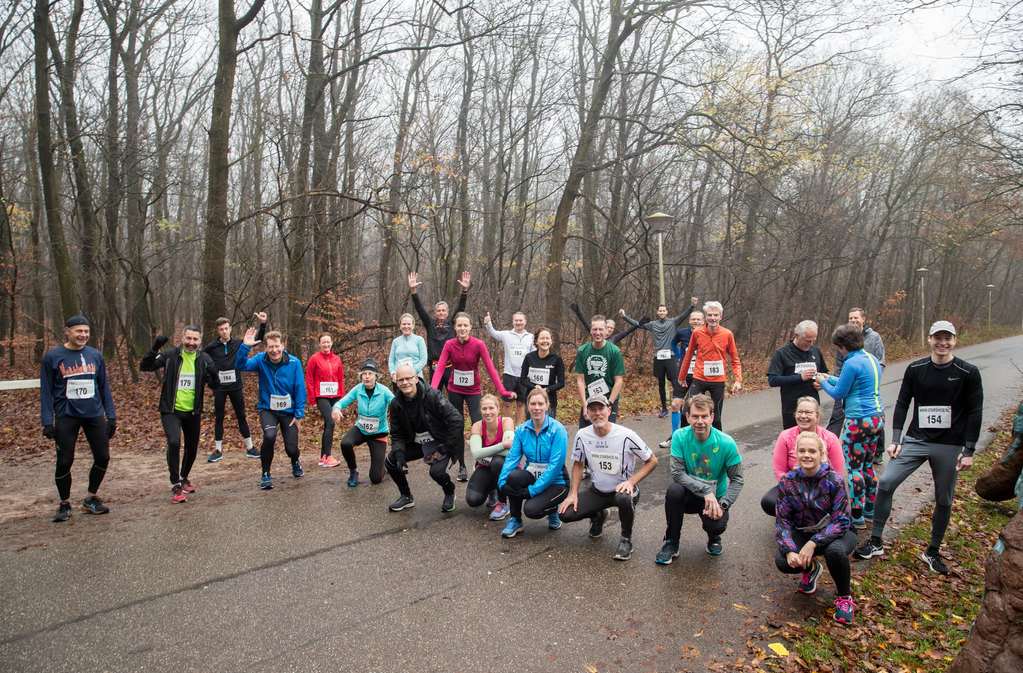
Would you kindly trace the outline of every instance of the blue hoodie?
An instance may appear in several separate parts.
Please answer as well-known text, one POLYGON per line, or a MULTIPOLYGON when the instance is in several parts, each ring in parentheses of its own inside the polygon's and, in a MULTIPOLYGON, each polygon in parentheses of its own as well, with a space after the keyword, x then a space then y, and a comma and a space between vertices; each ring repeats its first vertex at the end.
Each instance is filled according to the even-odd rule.
POLYGON ((547 415, 539 434, 534 430, 532 418, 515 428, 513 444, 505 460, 498 482, 498 487, 503 488, 511 471, 518 468, 522 457, 526 458, 525 468, 531 463, 547 463, 547 468, 528 490, 532 498, 553 484, 565 485, 564 468, 568 446, 568 435, 564 425, 547 415))
POLYGON ((284 350, 280 365, 275 369, 267 358, 264 351, 249 359, 248 354, 251 348, 243 343, 239 348, 235 364, 237 371, 258 371, 259 393, 257 409, 266 410, 279 415, 292 415, 296 418, 303 418, 306 404, 306 384, 301 364, 298 359, 291 356, 284 350), (291 395, 291 405, 282 409, 271 409, 271 395, 291 395))
POLYGON ((844 410, 846 418, 857 419, 872 417, 884 413, 880 392, 880 380, 882 369, 877 358, 861 349, 848 353, 843 360, 840 378, 832 376, 821 381, 821 388, 836 400, 844 400, 844 410))

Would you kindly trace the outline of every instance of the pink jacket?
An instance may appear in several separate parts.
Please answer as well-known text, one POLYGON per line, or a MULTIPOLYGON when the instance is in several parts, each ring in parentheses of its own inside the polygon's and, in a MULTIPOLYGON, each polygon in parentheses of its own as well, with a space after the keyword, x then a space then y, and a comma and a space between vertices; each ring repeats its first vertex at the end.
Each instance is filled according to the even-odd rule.
MULTIPOLYGON (((776 481, 780 481, 783 475, 799 466, 796 451, 796 439, 801 430, 797 426, 785 430, 779 435, 774 452, 773 468, 776 481)), ((845 470, 845 463, 844 456, 838 437, 824 427, 818 425, 816 429, 818 435, 823 439, 826 446, 826 462, 836 474, 843 475, 845 470)))
POLYGON ((447 385, 448 389, 456 393, 467 395, 481 394, 481 383, 479 373, 479 363, 481 359, 484 363, 488 374, 495 385, 499 394, 506 397, 510 394, 503 386, 501 379, 491 359, 484 343, 475 337, 469 336, 464 344, 459 341, 457 337, 446 342, 441 352, 431 383, 432 387, 438 388, 445 369, 450 363, 453 367, 447 385), (460 385, 456 384, 456 371, 473 371, 473 383, 469 386, 460 385))

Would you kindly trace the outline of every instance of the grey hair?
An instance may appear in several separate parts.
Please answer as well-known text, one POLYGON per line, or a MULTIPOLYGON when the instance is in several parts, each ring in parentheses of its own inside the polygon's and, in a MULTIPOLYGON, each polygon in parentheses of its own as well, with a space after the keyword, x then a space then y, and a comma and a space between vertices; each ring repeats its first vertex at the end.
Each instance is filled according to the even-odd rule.
POLYGON ((184 335, 185 332, 191 331, 199 333, 201 338, 202 332, 201 327, 197 325, 188 325, 184 327, 182 334, 184 335))
POLYGON ((795 326, 794 331, 799 337, 805 337, 806 332, 809 330, 819 332, 818 324, 811 320, 803 320, 795 326))
POLYGON ((703 311, 705 312, 712 308, 717 309, 718 312, 723 314, 723 307, 721 303, 716 301, 707 301, 703 306, 703 311))
POLYGON ((436 310, 442 305, 450 311, 450 309, 449 304, 445 301, 438 301, 434 306, 434 310, 436 310))

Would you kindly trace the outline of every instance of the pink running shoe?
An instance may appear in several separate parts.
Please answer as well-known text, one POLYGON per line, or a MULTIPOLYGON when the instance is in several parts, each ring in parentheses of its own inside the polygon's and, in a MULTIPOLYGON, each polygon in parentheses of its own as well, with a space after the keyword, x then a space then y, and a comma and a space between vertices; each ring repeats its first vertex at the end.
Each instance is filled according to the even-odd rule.
POLYGON ((323 456, 320 465, 326 468, 331 468, 336 467, 340 465, 340 461, 332 456, 323 456))

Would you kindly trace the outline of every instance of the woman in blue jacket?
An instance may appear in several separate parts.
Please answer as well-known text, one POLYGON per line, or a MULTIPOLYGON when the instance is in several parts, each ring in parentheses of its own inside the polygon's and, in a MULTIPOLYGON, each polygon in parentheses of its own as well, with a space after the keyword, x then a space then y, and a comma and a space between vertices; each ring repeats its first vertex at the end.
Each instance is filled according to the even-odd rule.
MULTIPOLYGON (((423 370, 429 363, 427 346, 425 340, 414 332, 415 323, 412 314, 406 313, 400 317, 399 326, 401 335, 393 339, 388 360, 388 368, 393 382, 398 368, 406 363, 413 368, 417 376, 423 378, 423 370)), ((393 392, 397 392, 396 383, 393 392)))
POLYGON ((547 515, 549 529, 560 529, 561 521, 557 513, 557 506, 568 496, 567 476, 564 465, 568 448, 568 436, 564 425, 548 415, 549 399, 546 390, 536 387, 527 393, 526 405, 531 418, 516 428, 511 448, 498 479, 498 486, 508 497, 511 517, 501 537, 512 538, 524 527, 522 515, 536 520, 547 515), (524 467, 518 467, 524 458, 524 467))
POLYGON ((832 342, 844 360, 840 378, 818 374, 816 379, 823 390, 836 400, 844 400, 845 420, 840 438, 846 463, 854 529, 864 529, 868 518, 872 520, 876 488, 876 480, 872 461, 878 449, 877 445, 884 426, 884 410, 880 394, 881 367, 876 358, 863 350, 863 334, 857 325, 849 324, 840 326, 833 332, 832 342))
POLYGON ((355 424, 345 435, 340 443, 342 454, 350 471, 348 486, 353 487, 358 485, 358 473, 354 447, 363 443, 368 445, 371 457, 370 482, 377 485, 382 479, 389 429, 387 422, 387 408, 394 395, 391 390, 377 384, 378 366, 375 360, 371 358, 364 361, 360 374, 361 383, 352 388, 348 393, 333 405, 332 418, 336 424, 341 422, 342 410, 357 400, 358 417, 355 424))

